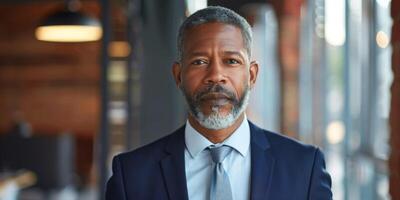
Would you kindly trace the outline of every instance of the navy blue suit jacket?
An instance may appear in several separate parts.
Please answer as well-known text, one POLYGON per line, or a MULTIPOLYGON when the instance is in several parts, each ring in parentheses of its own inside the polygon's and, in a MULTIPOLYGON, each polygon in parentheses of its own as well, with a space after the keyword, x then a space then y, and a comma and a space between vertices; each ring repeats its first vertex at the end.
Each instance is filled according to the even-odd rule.
MULTIPOLYGON (((259 128, 250 122, 251 140, 251 187, 250 192, 252 200, 301 200, 305 199, 320 200, 332 200, 331 185, 331 178, 325 170, 325 163, 323 155, 319 149, 312 146, 302 144, 286 137, 259 128)), ((184 126, 173 133, 157 141, 133 151, 114 156, 112 167, 114 173, 107 183, 106 200, 112 200, 188 200, 185 172, 184 155, 185 143, 184 126)))

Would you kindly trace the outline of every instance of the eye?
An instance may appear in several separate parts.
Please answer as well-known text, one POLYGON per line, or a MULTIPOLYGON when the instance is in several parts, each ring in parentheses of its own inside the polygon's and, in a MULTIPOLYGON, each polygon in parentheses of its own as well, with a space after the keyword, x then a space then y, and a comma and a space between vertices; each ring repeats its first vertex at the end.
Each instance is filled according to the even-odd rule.
POLYGON ((194 60, 191 64, 196 65, 203 65, 208 63, 206 61, 201 59, 196 59, 198 60, 194 60))
POLYGON ((229 64, 233 65, 237 64, 241 64, 240 63, 238 60, 234 59, 227 59, 226 63, 229 64))

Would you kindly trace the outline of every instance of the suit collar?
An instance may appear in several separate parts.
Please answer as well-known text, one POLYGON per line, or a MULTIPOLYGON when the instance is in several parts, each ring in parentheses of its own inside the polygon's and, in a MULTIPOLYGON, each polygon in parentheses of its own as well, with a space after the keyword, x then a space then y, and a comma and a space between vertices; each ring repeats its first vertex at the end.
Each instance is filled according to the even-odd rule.
POLYGON ((264 135, 264 130, 260 128, 254 124, 250 121, 249 122, 248 120, 251 134, 251 143, 256 145, 263 150, 270 148, 270 144, 265 134, 264 135))
MULTIPOLYGON (((261 199, 266 199, 271 185, 275 160, 270 144, 263 130, 259 128, 249 121, 251 136, 251 183, 250 192, 252 200, 261 199)), ((184 156, 185 143, 184 134, 185 126, 183 126, 173 134, 172 134, 165 148, 167 156, 161 160, 161 166, 163 175, 170 199, 179 199, 188 200, 184 156)))
POLYGON ((252 200, 261 199, 267 199, 267 195, 271 186, 272 179, 275 162, 275 158, 274 158, 270 144, 263 130, 259 128, 250 122, 249 122, 251 133, 251 187, 250 192, 252 200))
POLYGON ((173 134, 171 135, 169 140, 165 148, 166 154, 168 155, 161 160, 161 166, 165 183, 168 193, 170 199, 178 199, 187 200, 188 198, 186 179, 185 171, 184 154, 184 150, 185 146, 184 141, 184 135, 185 125, 180 128, 173 134))

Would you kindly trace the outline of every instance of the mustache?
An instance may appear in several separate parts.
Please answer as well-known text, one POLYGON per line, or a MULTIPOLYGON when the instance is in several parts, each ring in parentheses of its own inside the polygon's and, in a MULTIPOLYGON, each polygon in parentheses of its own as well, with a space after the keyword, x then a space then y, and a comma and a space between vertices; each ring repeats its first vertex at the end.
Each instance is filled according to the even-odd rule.
POLYGON ((194 100, 198 102, 208 95, 214 93, 218 93, 223 95, 226 96, 229 101, 237 102, 238 101, 236 97, 234 92, 226 88, 221 85, 217 84, 213 85, 210 85, 201 90, 194 95, 194 100))

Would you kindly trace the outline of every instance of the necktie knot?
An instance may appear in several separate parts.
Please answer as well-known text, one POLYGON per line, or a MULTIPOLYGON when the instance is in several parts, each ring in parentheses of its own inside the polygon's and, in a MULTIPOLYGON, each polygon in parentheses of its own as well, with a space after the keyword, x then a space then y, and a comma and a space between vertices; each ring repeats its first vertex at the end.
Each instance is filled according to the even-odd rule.
POLYGON ((211 146, 209 147, 211 154, 212 159, 214 163, 218 164, 221 163, 232 150, 232 148, 228 146, 222 145, 223 146, 215 147, 211 146))

